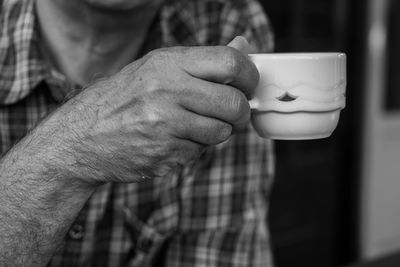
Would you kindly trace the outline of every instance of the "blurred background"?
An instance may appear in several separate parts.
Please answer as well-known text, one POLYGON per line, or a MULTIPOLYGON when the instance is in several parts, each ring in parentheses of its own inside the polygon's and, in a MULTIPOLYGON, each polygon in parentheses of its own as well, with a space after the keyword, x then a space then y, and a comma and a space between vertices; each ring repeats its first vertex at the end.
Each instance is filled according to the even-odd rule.
MULTIPOLYGON (((331 138, 311 141, 276 141, 277 161, 277 175, 270 208, 270 225, 277 267, 318 266, 341 266, 383 258, 400 253, 400 51, 400 2, 396 0, 260 0, 271 20, 275 31, 277 52, 325 52, 338 51, 347 53, 348 59, 347 107, 342 111, 338 128, 331 138)), ((389 266, 400 266, 398 261, 389 266)))

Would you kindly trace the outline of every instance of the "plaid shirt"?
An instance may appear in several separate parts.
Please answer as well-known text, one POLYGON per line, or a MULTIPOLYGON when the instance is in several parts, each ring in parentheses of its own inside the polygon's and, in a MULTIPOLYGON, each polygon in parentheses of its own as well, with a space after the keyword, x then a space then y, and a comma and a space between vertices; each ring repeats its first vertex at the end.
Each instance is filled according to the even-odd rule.
MULTIPOLYGON (((247 266, 272 266, 269 236, 266 225, 267 202, 273 174, 272 142, 268 140, 259 138, 250 125, 247 130, 236 134, 224 143, 209 148, 198 161, 188 166, 171 177, 132 184, 107 184, 98 188, 82 210, 65 238, 64 246, 55 254, 48 266, 247 266)), ((40 38, 33 0, 0 0, 1 9, 0 28, 0 152, 5 153, 40 120, 63 102, 54 92, 63 87, 71 86, 64 77, 49 66, 40 51, 40 38)), ((165 0, 143 47, 141 55, 155 48, 178 45, 207 45, 226 44, 237 35, 243 35, 260 51, 270 51, 273 45, 270 26, 260 5, 254 0, 165 0)))

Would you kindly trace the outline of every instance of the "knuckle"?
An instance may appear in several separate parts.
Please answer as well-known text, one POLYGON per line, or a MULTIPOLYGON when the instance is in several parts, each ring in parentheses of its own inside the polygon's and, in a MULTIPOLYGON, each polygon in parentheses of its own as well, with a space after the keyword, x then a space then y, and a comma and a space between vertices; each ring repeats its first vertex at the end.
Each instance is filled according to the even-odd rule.
MULTIPOLYGON (((135 129, 137 134, 150 140, 154 140, 155 145, 158 141, 163 139, 168 132, 170 126, 169 119, 165 112, 162 112, 159 108, 149 105, 143 108, 147 111, 140 113, 140 119, 135 120, 135 129)), ((163 152, 162 150, 165 146, 165 144, 158 144, 158 146, 154 146, 154 153, 162 154, 163 152)))
POLYGON ((159 65, 164 63, 168 61, 171 56, 171 52, 170 49, 166 48, 160 48, 149 52, 147 55, 148 60, 147 61, 148 63, 157 65, 158 68, 159 66, 159 65))
POLYGON ((168 49, 166 48, 160 48, 153 50, 148 53, 147 55, 151 58, 153 58, 163 56, 167 53, 168 49))
POLYGON ((146 91, 152 93, 157 93, 165 90, 162 82, 158 77, 154 77, 151 79, 147 80, 146 85, 146 91))
POLYGON ((170 87, 166 86, 167 81, 164 77, 156 76, 155 77, 151 77, 151 79, 147 79, 147 80, 143 86, 144 93, 145 95, 145 99, 151 103, 159 105, 159 106, 164 104, 165 105, 174 102, 174 97, 177 93, 175 89, 170 87))
POLYGON ((151 51, 147 54, 149 58, 153 59, 154 60, 168 60, 180 53, 183 53, 188 48, 180 47, 168 47, 164 48, 159 48, 151 51))
POLYGON ((161 115, 156 108, 148 108, 148 111, 146 112, 146 116, 144 117, 150 127, 149 128, 157 129, 160 128, 161 125, 163 125, 163 118, 159 115, 161 115))

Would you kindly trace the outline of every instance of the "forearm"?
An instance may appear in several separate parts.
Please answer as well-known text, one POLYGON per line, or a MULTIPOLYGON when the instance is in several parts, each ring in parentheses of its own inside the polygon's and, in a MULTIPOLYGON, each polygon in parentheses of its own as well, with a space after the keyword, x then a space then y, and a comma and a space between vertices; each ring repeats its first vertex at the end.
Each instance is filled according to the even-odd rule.
POLYGON ((77 176, 77 168, 71 165, 71 155, 57 136, 60 129, 49 126, 44 123, 20 142, 4 156, 0 163, 0 266, 45 266, 54 252, 61 243, 69 227, 84 204, 95 189, 95 185, 87 183, 77 176))

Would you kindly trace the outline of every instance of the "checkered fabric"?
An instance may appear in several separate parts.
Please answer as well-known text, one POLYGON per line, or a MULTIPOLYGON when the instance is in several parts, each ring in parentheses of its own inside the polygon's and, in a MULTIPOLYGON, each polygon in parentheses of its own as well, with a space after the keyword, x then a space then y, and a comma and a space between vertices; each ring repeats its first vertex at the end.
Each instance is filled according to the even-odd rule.
MULTIPOLYGON (((65 238, 64 245, 54 256, 48 266, 219 266, 258 266, 267 267, 272 266, 269 235, 266 225, 267 203, 273 176, 272 142, 258 137, 250 125, 246 130, 237 133, 224 143, 209 148, 198 161, 185 167, 170 177, 132 184, 107 184, 99 188, 85 205, 65 238)), ((0 0, 1 9, 0 26, 0 152, 4 153, 26 134, 29 129, 61 103, 52 92, 69 85, 64 77, 49 67, 40 51, 40 30, 37 23, 33 0, 0 0)), ((259 3, 253 0, 165 0, 155 19, 143 48, 141 55, 155 48, 179 45, 225 45, 238 34, 244 36, 261 52, 271 51, 273 45, 270 25, 259 3)))

